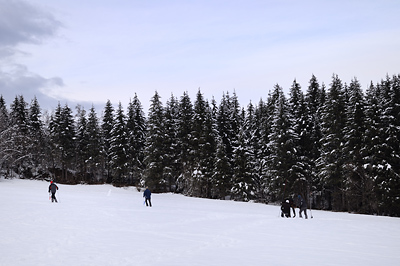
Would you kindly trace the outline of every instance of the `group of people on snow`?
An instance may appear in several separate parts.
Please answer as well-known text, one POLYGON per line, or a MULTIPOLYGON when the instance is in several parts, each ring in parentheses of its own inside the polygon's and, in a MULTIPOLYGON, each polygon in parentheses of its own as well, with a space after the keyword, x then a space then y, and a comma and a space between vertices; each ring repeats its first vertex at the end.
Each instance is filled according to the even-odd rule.
MULTIPOLYGON (((306 219, 308 218, 307 213, 307 204, 306 202, 301 195, 298 195, 297 200, 297 205, 294 201, 292 197, 287 198, 283 200, 281 207, 281 217, 287 217, 287 218, 291 217, 291 208, 293 212, 293 217, 295 217, 296 216, 295 209, 297 206, 299 209, 299 217, 302 218, 302 214, 304 211, 304 215, 306 219)), ((58 189, 58 187, 52 180, 50 184, 47 192, 51 193, 51 201, 54 202, 58 202, 55 195, 58 189)), ((151 192, 147 186, 144 192, 143 196, 145 199, 144 203, 148 206, 152 207, 151 200, 151 192)))
POLYGON ((307 203, 300 194, 299 194, 297 198, 297 202, 295 203, 292 197, 287 198, 283 200, 281 207, 281 217, 287 217, 287 218, 291 217, 291 208, 293 212, 293 217, 295 217, 296 216, 295 209, 297 206, 299 209, 299 217, 302 218, 302 213, 304 212, 305 219, 307 219, 308 218, 307 213, 307 203))

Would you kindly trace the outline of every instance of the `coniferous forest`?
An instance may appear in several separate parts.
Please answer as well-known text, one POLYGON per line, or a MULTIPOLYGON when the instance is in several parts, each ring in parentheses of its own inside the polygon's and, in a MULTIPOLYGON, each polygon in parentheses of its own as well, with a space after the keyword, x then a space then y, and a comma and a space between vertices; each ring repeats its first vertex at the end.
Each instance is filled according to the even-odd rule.
POLYGON ((42 111, 36 97, 29 103, 20 94, 9 104, 0 96, 0 172, 7 178, 52 179, 60 183, 76 184, 81 183, 93 184, 110 183, 116 186, 147 186, 154 192, 174 192, 196 197, 263 202, 280 202, 284 197, 301 194, 308 199, 312 208, 380 215, 400 216, 400 75, 387 76, 378 83, 363 89, 355 77, 348 85, 334 74, 330 85, 320 84, 314 74, 304 89, 295 80, 286 96, 281 86, 275 85, 269 92, 267 99, 241 107, 235 93, 225 92, 219 102, 206 100, 200 90, 192 100, 186 92, 180 98, 172 96, 163 103, 159 94, 155 91, 148 113, 144 113, 140 100, 135 94, 125 110, 120 102, 116 107, 108 100, 103 110, 85 109, 78 105, 74 111, 67 105, 59 104, 51 114, 42 111))

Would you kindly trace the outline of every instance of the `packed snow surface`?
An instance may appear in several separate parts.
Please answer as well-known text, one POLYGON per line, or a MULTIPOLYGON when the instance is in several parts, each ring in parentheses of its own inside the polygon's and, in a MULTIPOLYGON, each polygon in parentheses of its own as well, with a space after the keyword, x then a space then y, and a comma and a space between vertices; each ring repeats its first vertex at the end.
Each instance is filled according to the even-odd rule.
POLYGON ((312 210, 313 219, 289 218, 281 218, 279 206, 251 203, 193 198, 172 194, 152 194, 152 208, 143 205, 142 193, 133 188, 118 188, 108 185, 59 185, 57 196, 60 203, 51 203, 47 192, 49 182, 14 179, 10 180, 0 179, 0 265, 10 266, 15 265, 146 265, 186 265, 291 265, 400 265, 400 219, 312 210))

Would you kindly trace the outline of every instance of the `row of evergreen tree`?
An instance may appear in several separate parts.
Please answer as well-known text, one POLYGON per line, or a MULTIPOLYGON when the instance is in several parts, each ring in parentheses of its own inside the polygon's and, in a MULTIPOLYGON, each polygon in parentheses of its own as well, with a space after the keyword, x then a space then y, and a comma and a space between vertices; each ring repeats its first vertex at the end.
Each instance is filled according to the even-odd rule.
POLYGON ((371 83, 364 93, 358 80, 354 79, 346 85, 334 74, 328 88, 313 75, 304 94, 296 81, 291 85, 289 97, 285 95, 282 88, 278 84, 269 92, 267 100, 241 107, 236 94, 224 93, 220 102, 206 100, 199 89, 194 102, 186 92, 179 99, 172 95, 164 105, 158 92, 153 95, 147 117, 137 96, 130 100, 126 113, 120 102, 116 109, 109 100, 100 117, 93 106, 87 113, 81 106, 77 106, 75 114, 67 104, 62 107, 59 103, 53 114, 43 113, 35 97, 29 105, 22 96, 16 96, 8 109, 4 98, 0 96, 0 167, 3 175, 39 179, 53 179, 65 183, 111 183, 117 186, 130 185, 147 185, 155 192, 175 192, 197 197, 231 199, 243 201, 275 202, 293 194, 301 194, 308 198, 313 208, 395 216, 400 216, 400 75, 389 77, 376 84, 371 83))

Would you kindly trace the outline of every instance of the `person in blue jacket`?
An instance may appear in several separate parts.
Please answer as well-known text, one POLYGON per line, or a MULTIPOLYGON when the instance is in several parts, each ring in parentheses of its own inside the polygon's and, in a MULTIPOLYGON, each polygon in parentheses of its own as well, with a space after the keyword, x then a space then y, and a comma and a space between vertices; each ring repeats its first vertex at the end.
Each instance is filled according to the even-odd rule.
POLYGON ((143 196, 145 199, 146 206, 148 206, 152 207, 151 202, 151 193, 149 189, 148 188, 147 186, 146 189, 143 194, 143 196))
POLYGON ((307 213, 307 202, 303 199, 301 195, 298 195, 297 204, 297 205, 299 209, 299 217, 302 218, 302 212, 304 212, 305 218, 306 219, 308 218, 307 213))

